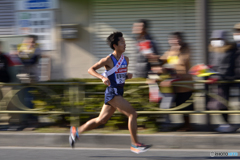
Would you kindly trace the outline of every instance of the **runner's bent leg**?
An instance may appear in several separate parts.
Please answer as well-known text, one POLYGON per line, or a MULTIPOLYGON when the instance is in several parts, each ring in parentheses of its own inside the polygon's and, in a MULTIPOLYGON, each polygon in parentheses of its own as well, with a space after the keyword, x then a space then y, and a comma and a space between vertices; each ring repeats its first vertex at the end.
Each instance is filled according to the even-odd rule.
POLYGON ((116 109, 110 105, 108 105, 104 104, 98 117, 96 118, 94 118, 90 120, 84 124, 82 126, 78 127, 78 133, 81 134, 82 132, 90 130, 95 128, 102 124, 105 124, 113 114, 114 113, 116 109))
POLYGON ((129 102, 125 100, 122 96, 115 96, 113 99, 108 102, 111 106, 116 107, 120 112, 124 114, 129 118, 128 121, 128 126, 131 136, 131 140, 134 145, 138 143, 137 136, 137 114, 133 107, 131 106, 129 102))

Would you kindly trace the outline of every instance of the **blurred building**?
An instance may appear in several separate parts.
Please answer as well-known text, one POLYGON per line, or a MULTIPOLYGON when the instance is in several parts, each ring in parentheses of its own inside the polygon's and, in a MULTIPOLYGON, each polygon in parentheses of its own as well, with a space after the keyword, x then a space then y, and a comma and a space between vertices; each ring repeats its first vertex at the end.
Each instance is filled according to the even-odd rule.
POLYGON ((77 78, 92 78, 87 72, 88 68, 100 59, 113 52, 106 44, 106 38, 112 31, 123 31, 127 44, 126 53, 130 58, 130 67, 129 71, 133 72, 135 55, 134 36, 131 32, 133 23, 139 19, 146 19, 150 20, 150 32, 159 45, 159 49, 163 54, 168 48, 168 37, 169 33, 176 31, 184 32, 186 36, 186 42, 190 44, 192 51, 192 64, 207 62, 206 61, 208 38, 212 30, 219 29, 229 31, 229 40, 232 40, 231 32, 234 24, 240 21, 239 17, 240 13, 240 0, 120 0, 25 0, 0 0, 0 40, 5 40, 5 50, 8 51, 8 45, 15 43, 21 39, 21 35, 28 34, 34 34, 39 35, 42 48, 46 57, 51 57, 51 62, 48 58, 42 61, 52 73, 47 75, 54 79, 77 78))

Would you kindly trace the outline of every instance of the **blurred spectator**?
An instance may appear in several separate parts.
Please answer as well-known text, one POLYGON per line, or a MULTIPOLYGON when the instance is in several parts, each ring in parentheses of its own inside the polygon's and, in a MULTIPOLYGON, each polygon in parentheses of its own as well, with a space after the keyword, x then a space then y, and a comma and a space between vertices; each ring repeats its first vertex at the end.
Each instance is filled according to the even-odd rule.
POLYGON ((151 66, 150 61, 153 59, 158 59, 158 53, 156 45, 148 32, 149 25, 149 21, 147 20, 139 20, 139 21, 133 24, 133 26, 132 33, 137 34, 137 39, 136 37, 137 45, 137 53, 136 72, 136 77, 147 78, 148 76, 148 72, 151 71, 151 66))
POLYGON ((20 79, 26 76, 28 76, 31 82, 32 81, 37 81, 39 80, 38 63, 39 60, 41 55, 41 50, 38 45, 37 42, 38 37, 34 35, 30 35, 25 38, 23 42, 23 43, 18 46, 18 51, 17 53, 23 65, 21 72, 23 74, 18 75, 18 76, 20 79))
POLYGON ((17 54, 18 50, 17 52, 17 45, 13 45, 12 43, 8 57, 9 63, 8 71, 10 76, 11 82, 15 83, 19 83, 19 80, 16 75, 19 73, 19 70, 22 65, 22 63, 20 59, 17 54))
POLYGON ((8 59, 6 55, 1 51, 1 47, 2 43, 0 40, 0 82, 6 82, 4 83, 10 82, 10 77, 8 71, 8 64, 9 66, 8 62, 8 59))
POLYGON ((158 85, 154 79, 152 77, 155 75, 151 73, 152 71, 151 69, 156 66, 153 66, 154 63, 158 62, 159 58, 157 48, 155 43, 148 32, 149 26, 149 21, 147 20, 143 20, 143 19, 133 24, 132 34, 133 33, 137 35, 136 39, 137 43, 136 45, 137 47, 137 55, 135 67, 135 73, 136 77, 145 78, 150 78, 146 80, 149 85, 149 101, 152 102, 156 102, 158 103, 161 99, 161 95, 159 91, 158 85))
MULTIPOLYGON (((212 32, 212 34, 211 39, 209 47, 209 64, 213 71, 217 72, 217 74, 213 74, 207 79, 213 82, 214 82, 218 80, 233 80, 234 78, 234 58, 235 46, 229 43, 226 38, 226 32, 222 30, 216 30, 212 32)), ((216 85, 217 87, 215 91, 213 89, 213 92, 226 100, 225 104, 214 98, 210 98, 208 103, 207 104, 208 109, 213 110, 228 110, 227 103, 228 105, 230 89, 231 84, 229 83, 222 83, 216 85)), ((234 128, 229 125, 228 114, 222 114, 224 121, 228 124, 224 125, 220 125, 217 129, 217 131, 224 132, 231 132, 235 130, 234 128)))
POLYGON ((240 23, 237 23, 234 27, 233 39, 234 39, 236 46, 235 59, 234 57, 235 61, 235 77, 236 79, 240 79, 240 23))
MULTIPOLYGON (((170 47, 169 51, 165 52, 163 56, 160 57, 164 64, 163 67, 163 73, 169 71, 169 67, 170 68, 172 73, 172 68, 174 70, 176 75, 168 80, 162 81, 160 85, 162 87, 170 87, 173 81, 172 78, 180 80, 187 81, 192 80, 192 76, 188 73, 189 68, 190 70, 190 49, 187 43, 184 42, 183 35, 181 32, 175 32, 170 35, 169 40, 170 47), (165 69, 168 68, 167 70, 165 69)), ((173 87, 173 91, 175 94, 175 98, 176 106, 178 106, 186 102, 192 95, 192 89, 191 89, 184 87, 173 87)), ((185 113, 183 117, 184 119, 184 124, 182 128, 178 131, 188 131, 192 130, 191 126, 190 125, 190 119, 189 115, 185 115, 185 113)), ((193 110, 193 104, 192 104, 187 107, 181 110, 193 110)), ((173 76, 175 74, 171 73, 169 73, 173 76)), ((192 87, 192 84, 188 86, 192 87)))
MULTIPOLYGON (((240 23, 236 23, 238 24, 235 24, 233 30, 234 28, 233 38, 235 42, 236 46, 236 50, 234 60, 235 58, 235 71, 234 69, 235 74, 235 78, 239 80, 240 78, 240 23)), ((238 86, 240 86, 239 83, 238 86)), ((240 99, 239 100, 240 102, 240 99)))
MULTIPOLYGON (((10 82, 10 77, 8 71, 8 60, 5 54, 1 51, 2 43, 0 40, 0 82, 4 82, 5 83, 10 82)), ((0 88, 0 101, 3 97, 2 91, 0 88)))
MULTIPOLYGON (((29 35, 24 39, 22 44, 18 45, 18 49, 17 54, 20 59, 22 63, 22 68, 21 66, 20 73, 16 76, 24 83, 30 83, 37 82, 39 79, 39 71, 38 67, 39 63, 38 62, 41 56, 41 50, 37 42, 38 37, 34 35, 29 35)), ((32 102, 34 98, 34 96, 30 92, 35 89, 31 87, 27 87, 29 88, 22 89, 20 95, 21 93, 20 98, 23 104, 29 108, 33 108, 35 106, 32 102)), ((37 126, 37 116, 31 115, 26 115, 25 118, 25 122, 24 120, 26 126, 34 125, 31 127, 35 127, 36 124, 37 126)))

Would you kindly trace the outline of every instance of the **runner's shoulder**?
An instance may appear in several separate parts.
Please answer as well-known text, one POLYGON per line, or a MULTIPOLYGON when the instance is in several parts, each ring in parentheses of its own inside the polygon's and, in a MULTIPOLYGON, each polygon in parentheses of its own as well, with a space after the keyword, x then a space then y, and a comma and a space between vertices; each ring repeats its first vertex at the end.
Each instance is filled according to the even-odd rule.
POLYGON ((102 63, 107 64, 111 62, 111 57, 109 56, 107 56, 103 58, 99 61, 102 63))
POLYGON ((127 60, 128 60, 130 59, 126 56, 123 57, 127 60))

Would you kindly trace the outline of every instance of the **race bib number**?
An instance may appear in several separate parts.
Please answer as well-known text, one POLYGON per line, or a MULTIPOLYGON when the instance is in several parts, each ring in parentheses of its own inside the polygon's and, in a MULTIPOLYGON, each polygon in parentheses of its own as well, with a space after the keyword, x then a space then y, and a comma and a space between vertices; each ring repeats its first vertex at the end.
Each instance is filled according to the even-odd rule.
POLYGON ((119 68, 117 72, 115 72, 115 76, 117 84, 121 84, 125 83, 127 71, 127 68, 119 68))

